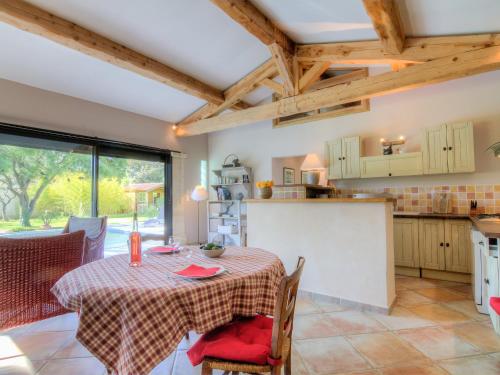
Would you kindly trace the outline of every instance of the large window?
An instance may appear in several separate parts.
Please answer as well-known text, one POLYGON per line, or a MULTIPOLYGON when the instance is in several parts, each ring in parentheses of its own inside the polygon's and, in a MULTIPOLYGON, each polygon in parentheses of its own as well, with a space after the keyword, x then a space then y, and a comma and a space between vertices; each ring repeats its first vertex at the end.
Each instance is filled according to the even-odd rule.
POLYGON ((59 234, 71 215, 81 217, 108 216, 108 230, 106 239, 105 254, 110 255, 127 251, 127 241, 134 213, 138 213, 140 230, 154 238, 165 238, 171 231, 171 205, 169 192, 171 183, 170 170, 170 155, 168 151, 89 138, 0 124, 0 236, 19 237, 28 237, 59 234))

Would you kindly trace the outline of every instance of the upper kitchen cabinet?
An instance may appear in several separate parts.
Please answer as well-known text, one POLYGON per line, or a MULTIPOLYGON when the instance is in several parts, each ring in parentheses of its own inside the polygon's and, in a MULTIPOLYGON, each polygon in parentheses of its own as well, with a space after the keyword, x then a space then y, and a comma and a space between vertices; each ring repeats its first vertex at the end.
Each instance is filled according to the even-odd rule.
POLYGON ((383 177, 404 176, 423 175, 422 164, 422 152, 413 152, 415 153, 398 154, 378 156, 360 158, 361 170, 361 177, 364 178, 383 177))
POLYGON ((431 128, 424 129, 422 148, 423 154, 424 174, 432 174, 455 173, 472 172, 475 170, 473 124, 469 122, 463 123, 447 124, 431 128))
POLYGON ((351 137, 345 137, 327 142, 326 148, 328 163, 329 161, 328 174, 328 179, 339 179, 360 178, 360 136, 353 136, 351 137))

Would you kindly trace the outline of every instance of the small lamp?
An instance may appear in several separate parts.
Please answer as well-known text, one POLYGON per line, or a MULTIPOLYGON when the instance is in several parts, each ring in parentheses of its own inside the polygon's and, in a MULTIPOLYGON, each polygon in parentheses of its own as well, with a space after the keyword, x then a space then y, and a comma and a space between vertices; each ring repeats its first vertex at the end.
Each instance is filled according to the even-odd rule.
POLYGON ((318 185, 320 177, 320 171, 324 168, 323 164, 317 154, 307 154, 307 155, 303 162, 301 166, 301 170, 306 172, 303 174, 304 178, 302 183, 313 185, 318 185))
POLYGON ((198 230, 198 244, 200 244, 200 217, 199 206, 201 201, 204 201, 208 199, 208 193, 204 186, 202 185, 197 185, 194 189, 191 194, 191 198, 192 200, 197 202, 198 216, 198 220, 197 224, 198 230))

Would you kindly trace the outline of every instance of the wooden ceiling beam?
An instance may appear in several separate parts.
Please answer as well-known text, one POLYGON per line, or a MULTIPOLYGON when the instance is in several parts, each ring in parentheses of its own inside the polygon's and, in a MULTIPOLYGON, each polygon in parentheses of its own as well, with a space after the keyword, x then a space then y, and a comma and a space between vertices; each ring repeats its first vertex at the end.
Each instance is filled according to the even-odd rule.
POLYGON ((36 34, 73 49, 148 78, 165 84, 188 94, 213 103, 219 104, 225 101, 222 91, 208 85, 190 76, 111 40, 73 23, 63 19, 21 0, 0 0, 0 21, 4 22, 25 31, 36 34))
POLYGON ((372 21, 374 28, 377 33, 386 53, 394 54, 398 54, 402 52, 404 48, 405 35, 398 7, 395 0, 363 0, 364 5, 367 12, 372 21))
POLYGON ((272 59, 276 66, 279 74, 283 80, 283 85, 285 89, 287 96, 291 96, 295 94, 295 77, 293 65, 293 55, 291 55, 286 51, 277 43, 274 43, 269 46, 272 55, 272 59))
POLYGON ((328 62, 321 61, 315 63, 312 67, 307 70, 304 75, 300 78, 299 83, 299 91, 301 92, 306 90, 313 84, 318 81, 322 74, 328 69, 331 64, 328 62))
POLYGON ((212 2, 230 17, 258 39, 264 44, 268 46, 276 42, 282 48, 290 54, 294 54, 295 50, 295 43, 270 20, 256 7, 249 0, 211 0, 212 2))
POLYGON ((279 83, 271 79, 267 78, 259 82, 259 86, 267 87, 269 89, 273 91, 277 94, 282 97, 285 96, 285 89, 282 84, 279 83))
POLYGON ((309 87, 307 91, 312 91, 319 90, 330 87, 353 81, 359 79, 364 78, 368 76, 368 68, 359 68, 352 72, 335 76, 318 81, 309 87))
POLYGON ((208 103, 186 117, 178 125, 183 126, 194 121, 196 121, 216 115, 242 102, 243 97, 258 87, 260 82, 268 78, 273 78, 278 74, 277 69, 272 59, 270 59, 224 91, 224 102, 215 105, 208 103))
POLYGON ((390 72, 361 79, 332 87, 306 93, 248 109, 196 122, 177 130, 177 136, 187 136, 201 134, 240 126, 266 120, 312 111, 318 109, 394 93, 489 71, 500 69, 500 47, 496 46, 467 52, 408 67, 397 72, 390 72))
POLYGON ((500 34, 496 33, 488 34, 466 35, 437 37, 426 37, 406 38, 403 52, 400 54, 387 54, 384 50, 381 41, 369 41, 316 44, 297 45, 296 57, 299 62, 305 62, 328 61, 333 63, 352 64, 391 64, 395 62, 404 63, 421 63, 460 53, 481 49, 492 46, 496 46, 500 45, 500 34))

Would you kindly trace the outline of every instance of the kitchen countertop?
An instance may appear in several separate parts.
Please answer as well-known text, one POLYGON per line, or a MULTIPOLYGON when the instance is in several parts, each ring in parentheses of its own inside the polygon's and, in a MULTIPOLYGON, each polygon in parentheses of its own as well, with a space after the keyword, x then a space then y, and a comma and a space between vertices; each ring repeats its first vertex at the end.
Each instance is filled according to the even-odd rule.
POLYGON ((393 202, 393 198, 308 198, 304 199, 248 199, 244 202, 253 203, 376 203, 393 202))
POLYGON ((431 218, 454 219, 468 219, 471 217, 467 214, 463 214, 443 213, 424 213, 405 211, 394 211, 393 216, 396 217, 419 218, 431 218))
POLYGON ((475 228, 481 232, 485 237, 494 238, 500 238, 500 220, 496 222, 488 221, 483 221, 479 220, 476 216, 471 216, 467 214, 452 214, 430 213, 424 213, 404 211, 394 211, 393 216, 397 218, 427 218, 450 219, 467 219, 471 220, 475 228))

